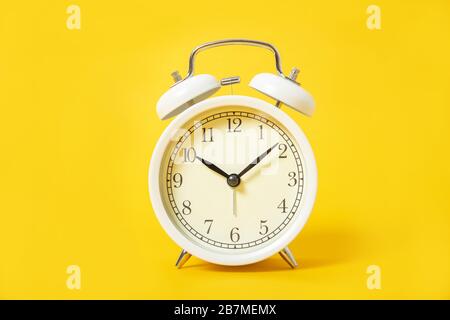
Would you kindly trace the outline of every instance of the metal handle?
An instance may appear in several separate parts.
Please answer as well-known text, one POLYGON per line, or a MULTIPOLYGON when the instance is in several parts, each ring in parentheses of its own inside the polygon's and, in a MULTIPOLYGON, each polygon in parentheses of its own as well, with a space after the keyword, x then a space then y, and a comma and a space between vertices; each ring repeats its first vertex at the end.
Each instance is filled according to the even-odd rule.
POLYGON ((189 60, 189 68, 187 76, 183 80, 193 76, 194 72, 195 64, 195 58, 198 53, 207 49, 221 46, 232 45, 244 45, 260 47, 265 48, 273 52, 275 59, 275 63, 276 69, 280 76, 284 78, 288 78, 282 71, 281 65, 281 61, 279 53, 277 49, 272 45, 268 43, 256 40, 240 39, 224 39, 226 40, 221 40, 205 43, 201 45, 196 47, 191 53, 189 60))

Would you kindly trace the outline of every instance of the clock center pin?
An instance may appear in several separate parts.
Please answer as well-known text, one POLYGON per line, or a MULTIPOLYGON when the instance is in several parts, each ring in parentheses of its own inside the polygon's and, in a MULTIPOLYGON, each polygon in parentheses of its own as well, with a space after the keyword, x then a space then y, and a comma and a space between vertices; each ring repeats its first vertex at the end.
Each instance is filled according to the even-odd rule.
POLYGON ((240 177, 236 174, 232 174, 227 178, 227 182, 229 186, 233 187, 237 187, 240 183, 240 177))

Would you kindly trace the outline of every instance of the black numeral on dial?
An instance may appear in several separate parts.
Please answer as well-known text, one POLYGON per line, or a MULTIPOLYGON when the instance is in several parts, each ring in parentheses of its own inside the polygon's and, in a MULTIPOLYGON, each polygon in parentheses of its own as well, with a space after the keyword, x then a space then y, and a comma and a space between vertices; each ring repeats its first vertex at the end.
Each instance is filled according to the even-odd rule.
POLYGON ((182 204, 183 204, 182 212, 184 215, 188 215, 191 214, 192 211, 191 206, 191 201, 187 200, 184 200, 182 204))
POLYGON ((279 152, 280 150, 279 158, 287 158, 286 152, 287 150, 287 145, 283 143, 280 143, 278 146, 279 152))
POLYGON ((202 128, 202 132, 203 138, 202 142, 213 142, 213 128, 202 128))
POLYGON ((280 208, 282 213, 286 213, 287 212, 286 199, 283 199, 280 204, 279 204, 277 208, 278 208, 279 210, 280 208))
POLYGON ((260 220, 260 229, 259 233, 260 235, 264 235, 267 234, 267 233, 269 229, 267 225, 266 226, 267 220, 260 220))
POLYGON ((240 126, 242 125, 242 119, 238 118, 229 118, 227 119, 228 125, 228 132, 241 132, 240 126))
POLYGON ((204 220, 204 224, 207 225, 207 232, 205 233, 209 234, 210 232, 213 221, 212 219, 206 219, 208 220, 204 220))
POLYGON ((172 178, 173 182, 173 184, 174 188, 178 188, 182 186, 183 182, 183 178, 181 174, 179 173, 175 173, 172 178))
POLYGON ((232 242, 238 242, 240 240, 240 236, 238 232, 239 230, 239 228, 237 227, 235 227, 231 229, 230 234, 230 238, 232 242))
POLYGON ((297 176, 296 172, 293 171, 288 173, 288 176, 290 179, 288 183, 288 186, 293 187, 298 184, 297 183, 298 181, 296 176, 297 176))

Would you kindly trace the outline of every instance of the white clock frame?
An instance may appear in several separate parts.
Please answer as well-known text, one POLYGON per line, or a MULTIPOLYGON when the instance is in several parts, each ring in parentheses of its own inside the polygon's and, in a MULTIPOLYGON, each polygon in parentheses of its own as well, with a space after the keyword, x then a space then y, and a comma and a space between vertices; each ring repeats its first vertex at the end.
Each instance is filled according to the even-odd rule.
POLYGON ((265 259, 285 249, 295 238, 303 228, 309 217, 315 201, 317 186, 317 167, 312 149, 305 135, 298 125, 285 113, 273 105, 260 99, 247 96, 232 95, 215 97, 204 100, 188 108, 176 117, 164 131, 154 149, 149 170, 149 191, 152 204, 157 217, 164 230, 184 251, 204 260, 212 263, 224 265, 244 265, 254 263, 265 259), (214 108, 232 106, 250 107, 263 112, 269 115, 281 123, 289 132, 298 145, 303 157, 304 177, 304 186, 300 205, 293 219, 273 242, 253 251, 241 253, 237 250, 229 253, 216 251, 194 242, 184 235, 172 221, 164 205, 161 192, 160 170, 165 170, 162 166, 162 161, 166 150, 169 146, 174 133, 190 119, 214 108))

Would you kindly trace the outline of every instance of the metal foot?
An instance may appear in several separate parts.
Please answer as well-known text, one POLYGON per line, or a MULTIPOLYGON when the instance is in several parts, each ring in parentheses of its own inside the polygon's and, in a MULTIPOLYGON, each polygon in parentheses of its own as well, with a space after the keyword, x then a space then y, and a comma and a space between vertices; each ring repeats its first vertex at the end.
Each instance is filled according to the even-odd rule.
POLYGON ((281 251, 279 252, 280 256, 289 264, 291 268, 297 268, 298 266, 294 256, 288 247, 286 247, 281 251))
POLYGON ((177 260, 175 265, 177 268, 181 268, 189 259, 192 255, 185 250, 183 248, 177 260))

